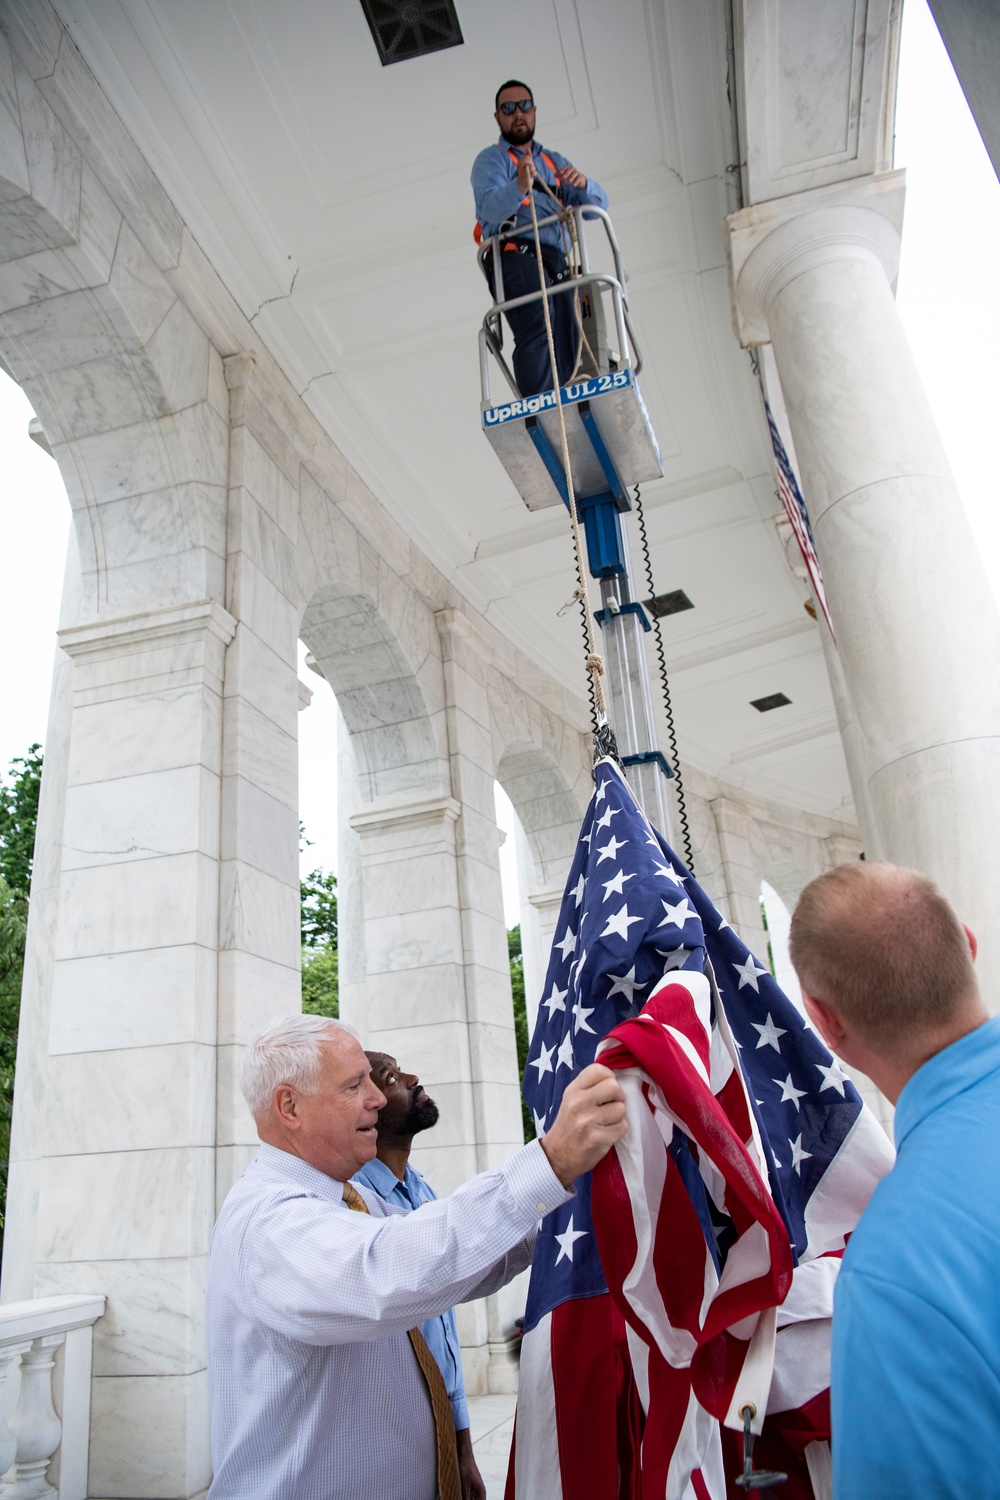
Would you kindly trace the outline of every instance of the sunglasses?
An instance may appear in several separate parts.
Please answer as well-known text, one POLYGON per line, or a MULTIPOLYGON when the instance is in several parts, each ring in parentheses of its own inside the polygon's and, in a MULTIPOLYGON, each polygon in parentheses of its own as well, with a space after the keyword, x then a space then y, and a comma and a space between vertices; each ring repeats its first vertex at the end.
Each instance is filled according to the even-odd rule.
POLYGON ((501 114, 509 117, 514 115, 518 111, 523 114, 527 114, 533 112, 535 107, 532 99, 523 99, 519 101, 506 101, 499 104, 498 109, 501 114))

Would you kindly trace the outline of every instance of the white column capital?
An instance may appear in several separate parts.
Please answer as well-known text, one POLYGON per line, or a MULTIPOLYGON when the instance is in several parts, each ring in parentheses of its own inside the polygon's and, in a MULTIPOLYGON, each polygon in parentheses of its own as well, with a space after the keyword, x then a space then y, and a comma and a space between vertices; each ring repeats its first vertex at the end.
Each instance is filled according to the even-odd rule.
POLYGON ((383 833, 406 827, 443 825, 457 820, 461 812, 461 806, 453 797, 446 796, 402 802, 376 802, 349 817, 350 826, 361 835, 371 832, 383 833))
POLYGON ((864 177, 749 206, 727 217, 727 250, 734 329, 743 348, 770 342, 770 308, 780 291, 803 272, 830 261, 861 259, 875 262, 894 285, 898 267, 905 189, 905 172, 901 170, 864 177))
POLYGON ((61 648, 75 660, 91 661, 104 657, 112 657, 152 648, 168 641, 179 644, 212 636, 225 646, 234 638, 237 622, 225 609, 213 600, 207 599, 166 608, 97 617, 84 623, 63 628, 57 632, 61 648))

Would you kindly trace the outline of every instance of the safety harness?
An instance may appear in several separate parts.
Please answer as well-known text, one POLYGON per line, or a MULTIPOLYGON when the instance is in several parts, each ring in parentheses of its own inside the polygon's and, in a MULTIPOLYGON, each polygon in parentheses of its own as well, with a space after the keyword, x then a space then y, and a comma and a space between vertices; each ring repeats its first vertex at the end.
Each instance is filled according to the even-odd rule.
MULTIPOLYGON (((539 147, 538 155, 549 168, 554 178, 554 192, 561 197, 561 186, 557 168, 548 153, 539 147)), ((477 221, 473 230, 474 241, 477 246, 481 244, 483 236, 483 227, 481 222, 477 221)), ((507 147, 507 153, 516 169, 520 159, 512 147, 507 147)), ((501 247, 502 249, 513 251, 519 249, 517 245, 511 243, 501 247)), ((530 194, 523 198, 519 208, 528 206, 530 198, 530 194)))

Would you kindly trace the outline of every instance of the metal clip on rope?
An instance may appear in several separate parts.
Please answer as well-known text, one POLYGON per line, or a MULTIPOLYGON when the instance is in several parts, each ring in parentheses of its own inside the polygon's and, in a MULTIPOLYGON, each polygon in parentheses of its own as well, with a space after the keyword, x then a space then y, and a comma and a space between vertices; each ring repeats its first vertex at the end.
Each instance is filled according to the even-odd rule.
POLYGON ((756 1414, 756 1407, 751 1403, 746 1403, 739 1409, 743 1420, 743 1473, 735 1479, 735 1484, 740 1488, 747 1491, 766 1492, 788 1480, 785 1473, 774 1471, 754 1471, 752 1459, 754 1440, 751 1424, 756 1414))

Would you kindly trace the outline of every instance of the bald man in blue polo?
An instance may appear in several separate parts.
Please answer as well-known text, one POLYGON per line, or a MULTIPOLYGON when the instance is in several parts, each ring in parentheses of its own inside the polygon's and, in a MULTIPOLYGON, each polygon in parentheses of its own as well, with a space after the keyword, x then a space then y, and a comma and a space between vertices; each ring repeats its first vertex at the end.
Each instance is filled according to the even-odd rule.
POLYGON ((877 1188, 846 1250, 835 1294, 831 1385, 834 1500, 985 1500, 1000 1496, 1000 1020, 988 1018, 973 968, 976 943, 939 890, 921 875, 888 864, 859 862, 829 871, 804 889, 793 918, 789 943, 809 1016, 834 1052, 869 1075, 895 1107, 896 1166, 877 1188))

